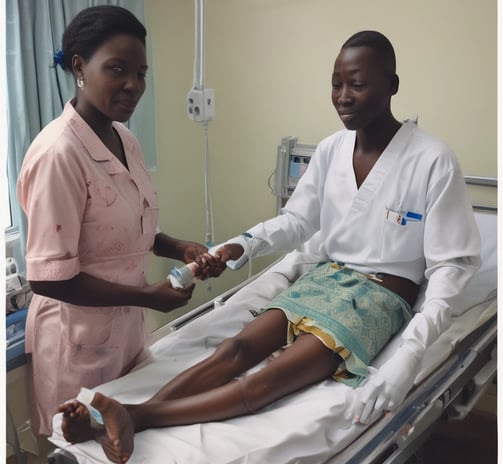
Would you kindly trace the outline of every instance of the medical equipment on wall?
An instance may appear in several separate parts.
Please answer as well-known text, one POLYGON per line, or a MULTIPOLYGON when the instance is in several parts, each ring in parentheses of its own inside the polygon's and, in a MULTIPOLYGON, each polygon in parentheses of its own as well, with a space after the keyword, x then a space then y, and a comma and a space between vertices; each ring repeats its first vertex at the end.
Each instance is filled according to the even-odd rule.
POLYGON ((205 34, 206 0, 195 0, 195 46, 194 65, 193 84, 187 96, 187 109, 189 117, 194 121, 206 123, 214 118, 215 114, 214 101, 214 89, 205 87, 205 34))
POLYGON ((293 192, 299 180, 306 170, 313 154, 313 146, 311 145, 297 143, 297 138, 289 136, 282 138, 281 143, 277 149, 277 158, 276 169, 274 173, 275 179, 274 185, 272 189, 273 193, 277 198, 277 208, 278 212, 293 192))

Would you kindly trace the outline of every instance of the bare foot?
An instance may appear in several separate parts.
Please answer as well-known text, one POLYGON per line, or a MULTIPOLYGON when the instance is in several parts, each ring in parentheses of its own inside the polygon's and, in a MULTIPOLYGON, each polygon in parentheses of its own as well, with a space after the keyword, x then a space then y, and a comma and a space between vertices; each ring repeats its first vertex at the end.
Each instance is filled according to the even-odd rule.
POLYGON ((74 401, 62 404, 58 408, 58 412, 63 412, 63 418, 61 427, 63 435, 66 441, 73 444, 95 439, 95 430, 91 428, 90 418, 89 413, 86 407, 80 403, 74 400, 74 401))
POLYGON ((97 392, 96 391, 92 404, 101 414, 105 425, 106 434, 102 433, 95 437, 100 443, 105 453, 110 460, 115 463, 120 464, 127 462, 133 452, 134 446, 134 425, 131 417, 125 407, 118 402, 97 392))

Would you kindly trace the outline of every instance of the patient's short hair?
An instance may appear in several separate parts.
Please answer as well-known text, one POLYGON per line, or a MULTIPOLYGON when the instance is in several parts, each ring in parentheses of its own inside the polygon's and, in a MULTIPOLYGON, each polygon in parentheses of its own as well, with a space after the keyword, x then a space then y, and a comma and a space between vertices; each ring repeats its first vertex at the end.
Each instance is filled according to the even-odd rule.
POLYGON ((384 62, 388 64, 390 73, 396 73, 396 58, 393 46, 387 37, 380 32, 369 30, 361 31, 353 35, 342 45, 341 49, 353 47, 361 47, 365 46, 373 49, 377 51, 384 62))
POLYGON ((72 72, 72 57, 77 54, 88 60, 101 45, 112 37, 121 34, 128 34, 137 37, 145 46, 146 42, 146 30, 143 24, 128 10, 121 7, 110 5, 101 5, 87 8, 81 11, 73 18, 64 31, 62 38, 62 44, 64 55, 64 70, 72 72))

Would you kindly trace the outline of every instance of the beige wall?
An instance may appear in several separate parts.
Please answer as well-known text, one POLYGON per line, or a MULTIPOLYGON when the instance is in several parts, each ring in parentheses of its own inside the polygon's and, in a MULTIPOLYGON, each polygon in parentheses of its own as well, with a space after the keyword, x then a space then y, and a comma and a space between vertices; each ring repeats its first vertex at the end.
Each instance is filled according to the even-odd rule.
MULTIPOLYGON (((445 141, 456 151, 466 174, 496 176, 496 0, 421 0, 363 0, 357 3, 327 0, 207 0, 206 43, 206 85, 216 91, 216 119, 210 123, 209 138, 216 242, 221 241, 274 214, 275 200, 266 183, 275 166, 277 146, 283 136, 296 135, 301 143, 315 143, 342 126, 330 102, 330 81, 333 62, 342 42, 359 29, 375 29, 385 33, 395 46, 401 86, 393 101, 394 114, 400 119, 419 114, 419 124, 445 141)), ((171 235, 204 242, 205 226, 204 193, 203 127, 186 116, 185 100, 193 78, 194 44, 194 2, 190 0, 145 0, 157 105, 158 170, 152 175, 161 199, 161 227, 171 235)), ((236 273, 228 272, 220 279, 212 282, 213 291, 199 283, 190 308, 212 297, 246 276, 247 269, 236 273)), ((163 260, 152 258, 149 279, 164 277, 171 266, 163 260)), ((257 269, 269 260, 263 259, 253 266, 257 269)), ((167 319, 160 316, 152 325, 167 319)))

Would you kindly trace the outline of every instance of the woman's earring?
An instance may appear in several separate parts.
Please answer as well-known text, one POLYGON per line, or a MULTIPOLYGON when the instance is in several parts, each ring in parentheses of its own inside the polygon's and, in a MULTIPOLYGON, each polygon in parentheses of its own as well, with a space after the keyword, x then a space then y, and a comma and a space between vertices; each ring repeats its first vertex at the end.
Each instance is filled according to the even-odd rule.
POLYGON ((77 86, 82 89, 85 85, 85 84, 83 76, 79 76, 77 79, 77 86))

